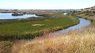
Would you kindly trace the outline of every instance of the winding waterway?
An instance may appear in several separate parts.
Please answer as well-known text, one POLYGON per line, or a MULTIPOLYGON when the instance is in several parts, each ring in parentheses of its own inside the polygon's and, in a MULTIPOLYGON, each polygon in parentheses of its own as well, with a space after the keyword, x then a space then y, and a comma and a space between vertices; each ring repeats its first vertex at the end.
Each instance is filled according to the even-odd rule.
POLYGON ((79 18, 80 22, 79 24, 69 27, 69 28, 58 31, 48 34, 51 35, 55 35, 53 36, 59 35, 63 35, 63 34, 71 31, 78 30, 84 28, 88 26, 90 26, 91 22, 91 21, 81 18, 79 18))

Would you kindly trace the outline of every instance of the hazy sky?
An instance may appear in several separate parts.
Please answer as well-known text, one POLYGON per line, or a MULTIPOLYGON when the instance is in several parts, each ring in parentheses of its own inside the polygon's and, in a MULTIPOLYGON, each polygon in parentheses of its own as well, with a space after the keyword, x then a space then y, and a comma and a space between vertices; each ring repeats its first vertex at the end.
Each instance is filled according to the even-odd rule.
POLYGON ((0 0, 0 8, 11 9, 78 9, 88 7, 94 6, 95 4, 95 0, 0 0))

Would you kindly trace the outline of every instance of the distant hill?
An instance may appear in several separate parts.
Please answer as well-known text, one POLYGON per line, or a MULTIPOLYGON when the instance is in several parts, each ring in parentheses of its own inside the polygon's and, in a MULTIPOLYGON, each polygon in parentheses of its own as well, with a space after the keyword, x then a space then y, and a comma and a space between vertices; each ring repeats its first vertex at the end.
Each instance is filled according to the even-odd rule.
POLYGON ((80 10, 82 11, 95 11, 95 6, 91 6, 93 7, 90 7, 86 8, 80 10))
POLYGON ((81 9, 81 13, 79 14, 82 14, 84 16, 90 16, 88 17, 94 16, 95 18, 95 6, 91 6, 93 7, 89 7, 87 8, 81 9))

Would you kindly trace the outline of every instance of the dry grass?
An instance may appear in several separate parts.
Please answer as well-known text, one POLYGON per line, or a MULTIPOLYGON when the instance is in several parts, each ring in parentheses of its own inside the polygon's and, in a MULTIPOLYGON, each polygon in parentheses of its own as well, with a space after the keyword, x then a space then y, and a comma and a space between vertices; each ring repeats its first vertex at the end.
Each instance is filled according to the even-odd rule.
POLYGON ((9 41, 0 41, 0 53, 11 53, 11 50, 13 42, 9 41))
POLYGON ((95 35, 94 31, 95 33, 95 28, 93 27, 91 27, 87 29, 78 33, 78 31, 74 32, 71 32, 67 34, 67 36, 54 37, 54 38, 47 39, 41 40, 31 41, 24 43, 21 45, 19 46, 21 47, 17 47, 15 44, 15 47, 14 46, 13 50, 12 49, 13 53, 14 53, 16 52, 13 51, 18 51, 17 52, 16 53, 91 53, 95 53, 95 35), (14 49, 14 48, 16 47, 21 49, 17 50, 19 51, 15 50, 14 49))

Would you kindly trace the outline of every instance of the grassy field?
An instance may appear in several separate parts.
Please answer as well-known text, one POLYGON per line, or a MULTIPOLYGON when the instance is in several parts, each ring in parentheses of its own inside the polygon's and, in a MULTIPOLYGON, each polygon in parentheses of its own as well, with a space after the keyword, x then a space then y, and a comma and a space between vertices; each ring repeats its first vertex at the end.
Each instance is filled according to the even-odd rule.
POLYGON ((54 32, 52 31, 60 30, 64 28, 67 28, 68 27, 79 23, 79 20, 77 18, 70 16, 60 16, 62 17, 54 18, 50 18, 37 20, 32 21, 34 20, 30 21, 24 21, 20 22, 22 21, 14 22, 4 23, 0 24, 0 39, 25 39, 30 38, 30 39, 44 34, 45 33, 54 32))

